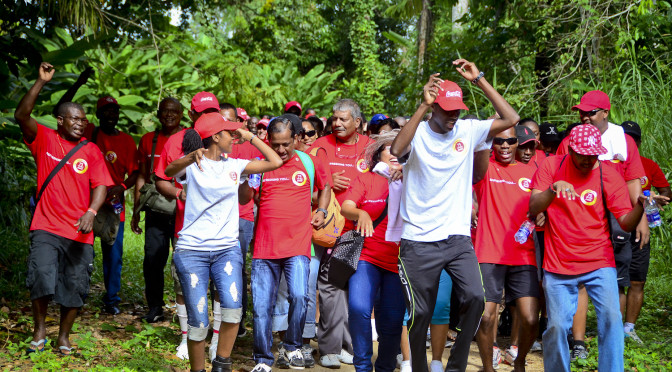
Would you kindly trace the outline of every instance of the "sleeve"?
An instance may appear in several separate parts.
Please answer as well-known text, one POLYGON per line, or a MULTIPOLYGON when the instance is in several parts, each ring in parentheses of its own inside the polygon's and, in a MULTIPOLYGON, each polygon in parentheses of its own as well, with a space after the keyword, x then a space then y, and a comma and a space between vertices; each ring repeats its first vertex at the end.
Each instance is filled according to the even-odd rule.
POLYGON ((309 155, 313 161, 315 172, 314 179, 315 177, 315 185, 318 190, 323 190, 326 186, 326 185, 331 179, 331 175, 328 169, 328 164, 326 167, 324 161, 316 156, 309 155))
POLYGON ((343 200, 348 200, 352 201, 356 204, 359 209, 366 197, 366 186, 364 183, 364 179, 369 177, 363 177, 359 176, 350 185, 347 191, 345 192, 343 200))
POLYGON ((631 136, 625 135, 628 155, 627 161, 625 165, 624 176, 626 182, 631 180, 640 179, 646 176, 639 152, 637 146, 631 136))
MULTIPOLYGON (((472 140, 472 144, 474 144, 474 152, 476 147, 486 141, 491 128, 494 121, 494 118, 489 120, 471 120, 468 124, 471 128, 472 140)), ((491 139, 490 145, 492 141, 491 139)))
POLYGON ((108 186, 113 186, 114 183, 106 165, 103 156, 98 147, 92 144, 88 144, 86 145, 89 155, 89 159, 91 160, 90 169, 91 173, 89 179, 91 190, 101 185, 108 186))
MULTIPOLYGON (((328 176, 331 177, 332 172, 331 171, 329 163, 329 159, 325 148, 321 147, 319 147, 315 157, 317 157, 319 162, 321 162, 324 169, 328 176)), ((331 178, 328 179, 331 180, 331 178)))
POLYGON ((607 207, 612 214, 617 218, 619 218, 628 213, 633 208, 630 200, 628 189, 623 179, 619 173, 608 167, 603 167, 603 181, 607 207))
POLYGON ((26 142, 25 137, 23 140, 26 145, 30 151, 32 153, 33 157, 37 159, 36 155, 43 152, 45 142, 47 141, 46 134, 46 127, 38 123, 37 126, 37 131, 36 136, 31 143, 26 142))
POLYGON ((239 176, 239 178, 242 174, 245 168, 250 162, 250 160, 244 159, 235 159, 236 161, 236 170, 239 176))
POLYGON ((651 185, 655 187, 669 187, 670 185, 661 169, 657 163, 653 161, 650 162, 651 167, 650 172, 651 170, 651 185))
POLYGON ((543 191, 549 188, 553 182, 554 172, 554 164, 550 164, 556 160, 552 157, 544 159, 534 175, 532 184, 532 188, 543 191))
POLYGON ((166 176, 164 172, 167 166, 173 161, 181 157, 181 148, 180 144, 177 144, 175 139, 178 136, 171 136, 164 146, 160 157, 157 163, 155 172, 156 176, 162 179, 169 181, 171 180, 171 177, 166 176))
POLYGON ((474 148, 474 152, 478 152, 480 151, 487 150, 491 149, 493 140, 491 137, 490 139, 486 139, 486 140, 480 143, 474 148))
POLYGON ((147 134, 145 134, 141 139, 138 146, 137 153, 137 159, 139 163, 145 161, 145 159, 149 154, 146 148, 147 142, 147 134))
POLYGON ((569 139, 568 137, 564 139, 563 139, 558 147, 557 152, 556 150, 556 155, 567 155, 568 153, 568 147, 569 139))
POLYGON ((127 171, 128 176, 139 169, 138 156, 137 147, 136 149, 135 143, 130 135, 127 138, 126 150, 129 155, 126 160, 128 164, 125 164, 127 171))

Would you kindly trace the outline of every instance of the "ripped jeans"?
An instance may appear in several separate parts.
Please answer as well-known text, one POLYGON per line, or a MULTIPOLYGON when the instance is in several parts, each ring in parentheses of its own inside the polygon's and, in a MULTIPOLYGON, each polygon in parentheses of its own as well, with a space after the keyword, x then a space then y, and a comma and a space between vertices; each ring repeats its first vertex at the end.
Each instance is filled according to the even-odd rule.
POLYGON ((214 251, 200 251, 183 249, 179 248, 174 250, 173 257, 182 288, 188 316, 188 339, 195 341, 201 341, 206 338, 209 326, 208 305, 207 295, 209 280, 212 279, 219 294, 222 318, 222 323, 239 323, 242 316, 242 294, 246 289, 242 287, 242 280, 243 258, 239 247, 214 251))

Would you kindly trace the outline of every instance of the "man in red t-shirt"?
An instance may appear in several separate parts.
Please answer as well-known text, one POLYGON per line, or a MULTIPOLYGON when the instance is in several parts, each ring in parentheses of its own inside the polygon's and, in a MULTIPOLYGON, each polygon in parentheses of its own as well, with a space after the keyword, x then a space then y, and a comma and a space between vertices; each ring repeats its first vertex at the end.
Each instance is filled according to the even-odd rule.
MULTIPOLYGON (((633 247, 632 254, 632 260, 630 266, 630 286, 627 292, 626 305, 624 317, 624 331, 626 335, 641 344, 643 343, 635 331, 635 325, 643 304, 644 290, 644 286, 646 281, 650 260, 650 245, 648 242, 638 249, 636 247, 635 236, 631 236, 631 243, 633 247)), ((641 156, 642 162, 646 176, 641 179, 641 186, 643 190, 651 190, 651 186, 655 187, 659 194, 670 198, 672 195, 669 184, 658 164, 652 160, 641 156)), ((633 138, 638 148, 641 146, 641 130, 638 124, 632 121, 626 121, 621 124, 625 133, 633 138)))
POLYGON ((484 179, 474 185, 479 207, 477 228, 474 237, 474 247, 479 263, 484 286, 486 303, 479 329, 476 336, 483 365, 485 371, 493 371, 493 351, 498 313, 497 309, 504 291, 507 304, 515 301, 520 334, 517 354, 510 357, 509 362, 513 362, 516 368, 524 368, 526 356, 536 336, 539 289, 537 273, 534 241, 532 235, 522 244, 515 240, 514 236, 522 223, 528 220, 528 213, 531 180, 535 172, 535 168, 515 160, 518 143, 516 128, 512 127, 497 134, 493 140, 494 160, 490 163, 484 179))
POLYGON ((93 219, 105 200, 106 188, 113 185, 100 150, 92 143, 88 143, 79 148, 51 180, 43 191, 42 188, 50 174, 66 155, 81 142, 84 131, 85 114, 81 105, 69 102, 60 105, 57 112, 57 129, 53 130, 37 123, 31 114, 40 91, 52 79, 55 70, 50 63, 41 62, 38 78, 19 104, 14 115, 20 127, 25 142, 35 160, 37 167, 37 186, 40 191, 30 228, 30 246, 26 284, 30 291, 34 323, 33 338, 27 353, 43 351, 47 334, 45 322, 48 304, 51 299, 61 305, 61 319, 57 343, 60 354, 71 354, 69 335, 78 311, 87 297, 93 264, 93 219))
POLYGON ((113 315, 120 314, 118 304, 121 300, 118 295, 121 285, 121 276, 123 257, 123 242, 125 215, 125 202, 124 191, 135 185, 138 173, 137 150, 134 140, 130 135, 120 132, 116 127, 119 117, 119 105, 113 97, 108 96, 98 99, 96 115, 99 121, 99 126, 94 129, 91 139, 100 149, 103 153, 108 170, 114 182, 114 186, 108 188, 106 202, 102 207, 110 209, 116 204, 121 204, 121 211, 114 210, 119 214, 120 220, 118 232, 115 241, 111 244, 101 240, 101 245, 104 282, 106 291, 103 297, 104 311, 113 315))
POLYGON ((519 121, 518 126, 522 126, 526 127, 531 130, 535 137, 535 142, 536 146, 534 150, 534 153, 531 158, 532 161, 538 164, 540 164, 546 156, 546 153, 539 147, 540 141, 540 128, 537 122, 530 118, 526 118, 519 121))
MULTIPOLYGON (((357 103, 350 99, 339 100, 333 107, 332 126, 332 133, 317 139, 313 144, 311 148, 321 147, 325 149, 328 159, 332 180, 331 184, 338 202, 343 203, 346 192, 351 183, 361 174, 369 171, 364 155, 365 149, 373 140, 365 135, 359 134, 358 129, 362 126, 361 112, 357 103)), ((351 362, 351 356, 347 355, 347 351, 351 349, 351 340, 347 324, 347 296, 345 291, 328 283, 326 276, 321 273, 318 280, 320 316, 319 321, 319 332, 318 343, 324 366, 330 367, 334 358, 324 358, 324 356, 336 356, 340 362, 351 362)), ((316 257, 321 258, 325 250, 323 247, 315 246, 316 257)), ((347 219, 344 231, 352 229, 354 224, 347 219)))
POLYGON ((548 211, 547 230, 545 235, 544 284, 548 313, 548 326, 543 335, 545 370, 570 372, 570 356, 567 337, 577 305, 579 285, 583 285, 593 301, 597 312, 599 361, 598 369, 602 371, 620 371, 624 369, 623 355, 624 347, 614 253, 610 238, 607 212, 611 212, 622 229, 631 232, 641 220, 645 196, 640 196, 633 208, 624 181, 618 172, 598 161, 598 156, 608 152, 602 143, 600 130, 592 125, 579 125, 570 132, 568 155, 549 157, 541 166, 534 177, 530 202, 530 214, 535 215, 544 211, 548 211))
POLYGON ((316 158, 308 154, 295 152, 294 148, 299 134, 287 114, 273 120, 269 126, 270 145, 283 161, 283 166, 273 171, 263 174, 259 191, 259 205, 255 236, 251 278, 254 315, 254 359, 257 364, 256 370, 270 371, 275 359, 272 352, 272 316, 281 275, 286 278, 289 303, 288 326, 278 357, 279 368, 305 368, 305 361, 301 350, 303 343, 302 337, 306 313, 309 267, 311 252, 311 240, 313 228, 323 224, 331 193, 328 173, 316 158), (312 183, 318 190, 318 212, 311 217, 312 183), (309 167, 314 168, 314 182, 309 179, 309 167))

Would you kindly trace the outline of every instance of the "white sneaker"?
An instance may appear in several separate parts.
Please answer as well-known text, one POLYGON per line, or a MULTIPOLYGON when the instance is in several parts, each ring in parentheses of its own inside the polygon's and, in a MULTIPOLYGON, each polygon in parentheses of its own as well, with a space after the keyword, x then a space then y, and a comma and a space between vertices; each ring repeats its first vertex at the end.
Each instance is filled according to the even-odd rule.
POLYGON ((493 365, 493 369, 497 370, 498 369, 502 359, 501 352, 501 351, 498 347, 494 346, 493 347, 493 362, 492 360, 493 365))
POLYGON ((209 348, 209 354, 211 362, 215 359, 217 354, 218 340, 218 334, 215 334, 212 339, 209 348))
POLYGON ((436 360, 432 360, 430 364, 430 372, 444 372, 442 361, 436 360))
POLYGON ((263 363, 259 363, 253 368, 251 372, 271 372, 271 367, 263 363))
POLYGON ((377 342, 378 340, 378 336, 376 328, 375 319, 371 319, 372 333, 372 340, 373 342, 377 342))
POLYGON ((402 361, 400 367, 400 372, 412 372, 412 368, 411 365, 410 360, 405 360, 407 361, 402 361))
POLYGON ((530 350, 531 352, 542 351, 542 344, 538 341, 535 340, 530 350))
POLYGON ((326 368, 335 369, 339 369, 341 366, 338 356, 335 354, 325 354, 327 355, 322 355, 320 359, 320 365, 326 368))
POLYGON ((346 351, 347 350, 342 349, 340 354, 336 356, 341 363, 352 365, 353 363, 353 355, 346 351))
POLYGON ((186 360, 190 359, 189 358, 187 343, 187 339, 183 339, 176 349, 177 350, 176 355, 179 359, 186 360))

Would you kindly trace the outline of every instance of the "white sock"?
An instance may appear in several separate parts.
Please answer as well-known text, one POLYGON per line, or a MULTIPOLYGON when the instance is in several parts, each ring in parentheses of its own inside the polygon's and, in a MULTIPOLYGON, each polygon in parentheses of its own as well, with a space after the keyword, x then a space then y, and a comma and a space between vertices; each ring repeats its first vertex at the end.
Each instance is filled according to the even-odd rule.
POLYGON ((213 319, 214 317, 213 325, 213 339, 214 339, 218 338, 219 330, 221 323, 221 313, 220 302, 216 301, 214 301, 213 306, 213 319))
POLYGON ((182 304, 176 304, 177 314, 181 332, 182 334, 182 339, 185 340, 187 339, 188 323, 188 318, 186 309, 186 305, 182 304))
POLYGON ((635 328, 635 324, 627 322, 625 322, 624 325, 624 332, 627 333, 633 331, 635 328))

